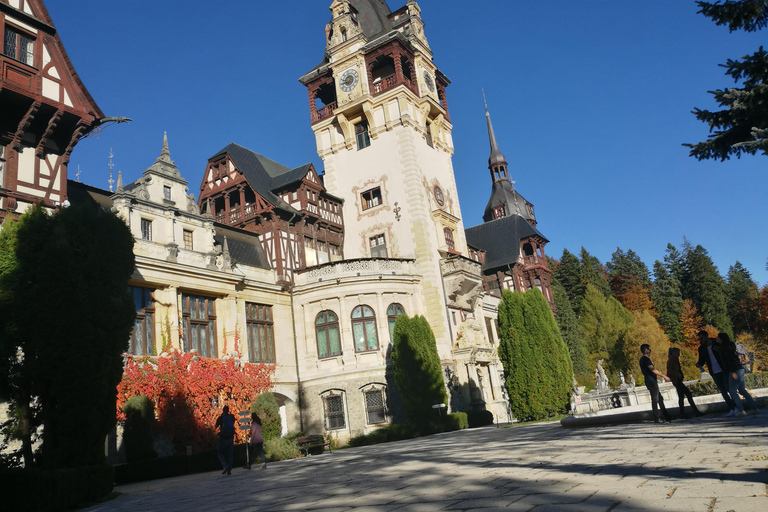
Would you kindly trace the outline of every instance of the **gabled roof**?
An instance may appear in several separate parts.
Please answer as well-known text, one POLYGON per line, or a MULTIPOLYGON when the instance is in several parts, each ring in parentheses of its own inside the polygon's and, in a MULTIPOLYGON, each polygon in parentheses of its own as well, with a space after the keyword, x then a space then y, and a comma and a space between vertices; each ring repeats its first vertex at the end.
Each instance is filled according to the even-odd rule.
POLYGON ((230 256, 236 264, 240 264, 269 270, 271 268, 259 239, 257 235, 246 231, 237 229, 217 222, 214 223, 215 232, 214 239, 218 245, 223 247, 225 236, 230 256))
POLYGON ((271 191, 275 189, 275 181, 290 183, 295 182, 295 175, 300 175, 299 180, 306 174, 307 164, 293 170, 285 166, 232 142, 208 160, 211 160, 228 153, 239 171, 243 173, 250 186, 260 195, 274 206, 290 213, 300 213, 271 191))
POLYGON ((467 243, 471 246, 486 252, 483 270, 490 270, 515 264, 520 254, 520 241, 531 236, 538 236, 548 242, 547 238, 518 214, 497 219, 469 228, 465 229, 467 243))

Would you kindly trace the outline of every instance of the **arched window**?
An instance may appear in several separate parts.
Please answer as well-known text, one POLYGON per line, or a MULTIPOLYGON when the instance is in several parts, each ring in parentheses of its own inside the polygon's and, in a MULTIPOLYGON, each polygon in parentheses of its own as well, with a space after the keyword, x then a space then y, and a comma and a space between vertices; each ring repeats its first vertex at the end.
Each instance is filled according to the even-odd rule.
POLYGON ((390 341, 393 342, 393 332, 395 323, 398 316, 406 314, 401 304, 397 303, 393 303, 388 306, 387 312, 389 331, 390 337, 390 341))
POLYGON ((376 350, 379 349, 375 321, 375 315, 372 309, 365 305, 354 307, 352 314, 352 329, 355 342, 355 348, 356 352, 360 352, 376 350))
POLYGON ((454 249, 454 243, 452 230, 449 228, 444 228, 444 234, 446 245, 448 249, 448 250, 453 251, 454 249))
POLYGON ((523 246, 523 251, 525 256, 533 256, 534 254, 533 248, 531 244, 526 242, 523 246))
POLYGON ((318 357, 323 358, 341 355, 341 348, 338 319, 337 315, 329 310, 319 312, 316 318, 316 331, 318 351, 318 357))

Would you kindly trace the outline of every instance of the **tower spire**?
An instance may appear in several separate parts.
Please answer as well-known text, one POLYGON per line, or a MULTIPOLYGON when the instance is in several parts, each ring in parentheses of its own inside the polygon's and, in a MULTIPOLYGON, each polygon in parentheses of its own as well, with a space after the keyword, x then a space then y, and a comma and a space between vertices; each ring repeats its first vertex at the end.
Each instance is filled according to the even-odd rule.
POLYGON ((501 179, 508 179, 507 170, 507 164, 506 159, 499 149, 498 147, 486 101, 484 89, 482 90, 490 145, 491 152, 489 158, 489 169, 491 173, 492 179, 495 182, 501 179))

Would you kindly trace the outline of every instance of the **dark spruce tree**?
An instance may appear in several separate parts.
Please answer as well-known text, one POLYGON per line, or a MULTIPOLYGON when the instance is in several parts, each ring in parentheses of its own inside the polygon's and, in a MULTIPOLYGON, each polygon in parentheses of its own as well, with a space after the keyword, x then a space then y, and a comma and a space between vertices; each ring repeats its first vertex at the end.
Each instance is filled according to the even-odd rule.
POLYGON ((568 348, 573 366, 573 373, 581 375, 586 374, 590 372, 588 365, 587 355, 584 343, 584 340, 579 323, 564 289, 557 279, 553 279, 551 283, 555 306, 557 313, 556 321, 562 338, 568 348))
POLYGON ((12 292, 15 298, 6 311, 13 320, 9 335, 1 342, 16 347, 25 356, 12 362, 3 361, 13 378, 11 398, 22 412, 33 401, 38 405, 44 429, 41 456, 42 465, 46 467, 69 467, 102 463, 104 459, 104 439, 115 425, 116 387, 122 377, 122 360, 135 316, 133 301, 128 292, 128 282, 134 270, 133 239, 127 226, 113 214, 84 207, 69 207, 48 216, 39 206, 25 214, 18 228, 15 255, 18 264, 2 283, 3 293, 12 292))
MULTIPOLYGON (((711 92, 721 109, 716 111, 695 108, 692 113, 709 127, 710 134, 705 141, 693 144, 683 144, 691 149, 689 155, 700 160, 709 159, 719 159, 723 161, 735 155, 738 159, 742 154, 768 153, 768 54, 762 46, 754 53, 735 60, 730 59, 722 66, 726 69, 725 74, 732 78, 737 87, 720 89, 711 92)), ((728 26, 730 31, 741 30, 751 32, 764 28, 768 20, 768 0, 728 0, 724 2, 697 2, 703 15, 711 19, 718 25, 728 26)))
POLYGON ((578 257, 569 252, 567 249, 564 249, 559 263, 552 269, 554 278, 562 285, 573 308, 578 311, 578 305, 583 297, 585 288, 580 279, 580 263, 578 257))
POLYGON ((600 263, 599 259, 593 256, 582 246, 580 254, 580 275, 581 281, 585 286, 590 284, 607 297, 611 297, 613 294, 605 277, 606 272, 604 266, 600 263))
POLYGON ((732 322, 734 333, 753 332, 757 324, 759 312, 758 305, 760 294, 757 285, 753 280, 751 274, 738 260, 734 265, 729 268, 726 279, 726 290, 728 315, 732 322))
POLYGON ((500 333, 499 352, 505 371, 505 383, 510 399, 510 406, 516 418, 523 421, 546 418, 566 409, 573 377, 571 362, 567 347, 562 339, 553 315, 546 301, 536 288, 522 294, 504 290, 499 309, 499 329, 500 333))
POLYGON ((401 314, 396 320, 393 332, 393 346, 391 355, 395 382, 398 388, 407 420, 422 427, 435 419, 433 405, 447 403, 447 399, 440 360, 434 335, 428 321, 422 316, 409 317, 401 314))
POLYGON ((654 276, 654 284, 651 295, 658 314, 658 322, 662 327, 672 343, 680 343, 683 341, 680 333, 680 316, 682 312, 684 300, 683 299, 679 281, 667 269, 664 264, 657 260, 654 264, 653 268, 654 276))
POLYGON ((727 302, 725 282, 705 250, 700 244, 693 248, 686 248, 683 254, 684 267, 682 285, 684 299, 690 299, 696 307, 704 322, 732 336, 732 328, 727 311, 727 302))

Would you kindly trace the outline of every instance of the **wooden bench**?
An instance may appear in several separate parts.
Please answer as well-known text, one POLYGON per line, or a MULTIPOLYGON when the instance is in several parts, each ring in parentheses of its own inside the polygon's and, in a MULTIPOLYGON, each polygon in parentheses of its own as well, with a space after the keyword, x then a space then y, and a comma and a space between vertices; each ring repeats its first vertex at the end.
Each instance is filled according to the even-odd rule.
POLYGON ((330 441, 326 441, 324 437, 315 435, 317 436, 309 436, 301 438, 297 438, 294 440, 300 452, 304 452, 305 456, 310 456, 309 449, 317 447, 322 447, 324 453, 325 447, 328 447, 329 452, 331 452, 331 445, 330 441))

